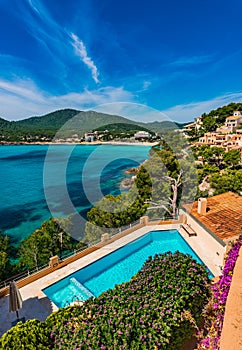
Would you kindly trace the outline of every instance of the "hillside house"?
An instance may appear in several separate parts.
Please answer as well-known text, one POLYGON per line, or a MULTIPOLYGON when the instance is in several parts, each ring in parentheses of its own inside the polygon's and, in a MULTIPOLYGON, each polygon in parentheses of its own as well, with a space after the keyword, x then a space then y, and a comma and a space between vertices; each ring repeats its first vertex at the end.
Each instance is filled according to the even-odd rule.
POLYGON ((241 126, 242 126, 242 115, 240 111, 235 111, 233 114, 233 116, 229 116, 227 119, 226 117, 225 126, 230 129, 231 133, 232 132, 237 129, 241 126))

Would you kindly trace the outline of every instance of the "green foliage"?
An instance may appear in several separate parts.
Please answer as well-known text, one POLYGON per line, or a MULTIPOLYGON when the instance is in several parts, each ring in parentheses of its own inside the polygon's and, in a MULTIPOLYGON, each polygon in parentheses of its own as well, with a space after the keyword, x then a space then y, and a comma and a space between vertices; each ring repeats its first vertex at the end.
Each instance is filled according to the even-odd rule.
POLYGON ((67 233, 71 225, 70 218, 62 219, 55 218, 51 218, 48 222, 44 222, 40 228, 35 231, 27 238, 22 241, 19 246, 19 259, 21 267, 26 269, 42 265, 48 263, 50 257, 55 255, 60 254, 60 250, 72 249, 72 244, 70 235, 67 233))
MULTIPOLYGON (((87 221, 85 227, 85 231, 83 239, 83 243, 84 242, 88 244, 94 244, 101 240, 101 238, 102 234, 107 232, 110 230, 102 226, 101 227, 97 225, 94 221, 87 221)), ((106 216, 105 213, 102 213, 102 218, 101 216, 100 221, 102 225, 103 223, 102 224, 101 220, 105 220, 104 217, 106 216)), ((89 211, 90 215, 95 215, 94 211, 89 211)), ((92 219, 95 220, 95 218, 92 219)))
POLYGON ((57 311, 52 313, 46 318, 45 325, 48 332, 51 336, 51 333, 54 328, 57 329, 61 327, 65 321, 68 322, 69 320, 73 320, 75 318, 81 317, 82 314, 84 316, 82 317, 87 317, 87 311, 84 306, 74 305, 76 306, 69 306, 65 308, 61 308, 57 311))
POLYGON ((48 330, 45 324, 37 320, 29 320, 24 323, 20 322, 17 325, 13 327, 0 338, 0 349, 5 350, 21 350, 19 349, 34 350, 38 349, 41 350, 46 350, 51 349, 51 343, 48 330))
POLYGON ((235 171, 237 170, 229 170, 228 168, 228 170, 224 172, 221 174, 217 173, 212 175, 209 179, 209 181, 211 185, 211 187, 215 189, 214 195, 223 193, 229 191, 240 193, 242 188, 242 169, 235 171))
POLYGON ((202 119, 203 125, 203 129, 205 129, 207 133, 207 131, 215 131, 218 126, 218 124, 216 120, 216 117, 214 117, 210 115, 203 115, 202 119))
POLYGON ((206 176, 214 174, 218 174, 220 173, 220 169, 216 165, 212 165, 206 164, 198 168, 198 182, 201 183, 206 176))
POLYGON ((147 205, 144 205, 144 202, 138 193, 135 187, 133 186, 128 193, 123 194, 118 196, 107 195, 98 202, 95 205, 88 213, 88 219, 89 221, 86 225, 85 229, 84 242, 94 242, 100 239, 102 233, 109 231, 106 229, 117 228, 129 224, 139 219, 143 215, 147 205))
POLYGON ((9 256, 10 248, 9 238, 8 237, 3 235, 1 231, 0 232, 0 280, 2 280, 8 277, 9 273, 11 272, 11 268, 9 256))
POLYGON ((50 316, 47 320, 48 328, 52 328, 51 337, 55 342, 52 349, 73 349, 80 348, 84 350, 89 348, 96 349, 158 349, 175 350, 179 349, 194 331, 194 326, 182 317, 183 311, 189 311, 196 322, 200 322, 202 309, 206 303, 209 295, 209 280, 205 267, 199 264, 189 256, 177 252, 173 254, 169 252, 149 258, 140 271, 129 282, 118 285, 113 289, 103 293, 100 297, 87 300, 82 307, 74 307, 62 310, 50 316))
MULTIPOLYGON (((140 130, 141 129, 141 125, 137 124, 127 123, 123 123, 119 122, 121 123, 114 123, 106 124, 92 130, 94 131, 97 130, 95 131, 103 132, 107 130, 110 132, 119 134, 123 132, 132 134, 140 130)), ((142 126, 142 130, 151 133, 150 129, 143 127, 142 126)))
POLYGON ((242 103, 231 103, 227 105, 219 108, 215 110, 210 111, 207 115, 205 112, 202 116, 203 128, 202 128, 204 132, 212 131, 216 130, 216 127, 218 127, 222 125, 225 121, 228 116, 232 115, 235 110, 242 110, 242 103))
MULTIPOLYGON (((184 152, 184 149, 180 150, 176 143, 180 143, 180 135, 176 133, 169 145, 163 142, 162 146, 158 146, 152 147, 149 160, 146 161, 140 169, 135 182, 138 188, 139 193, 145 201, 151 201, 161 208, 157 209, 151 205, 152 209, 149 209, 148 213, 150 217, 161 217, 170 211, 170 216, 173 215, 172 202, 174 200, 178 207, 181 200, 191 202, 195 198, 197 190, 197 172, 192 154, 184 152), (176 195, 174 188, 174 180, 177 180, 182 172, 181 182, 181 186, 178 187, 176 195), (177 154, 169 147, 171 146, 176 149, 177 154)), ((182 142, 182 147, 184 147, 184 143, 182 142)))
POLYGON ((197 156, 201 156, 203 160, 203 162, 210 164, 214 164, 218 166, 221 162, 223 160, 224 152, 225 154, 225 150, 224 148, 215 146, 213 147, 202 145, 204 146, 200 146, 197 150, 197 156))
POLYGON ((223 161, 230 166, 234 167, 235 166, 239 164, 241 160, 241 155, 239 150, 231 150, 226 153, 225 153, 223 157, 223 161))
MULTIPOLYGON (((203 179, 207 176, 207 181, 210 182, 211 187, 215 189, 214 195, 222 193, 229 191, 240 193, 242 187, 241 174, 241 169, 238 168, 238 166, 241 161, 241 156, 239 150, 233 150, 226 152, 223 148, 219 147, 212 147, 204 145, 196 147, 195 145, 192 149, 195 158, 202 157, 203 163, 198 165, 198 182, 202 183, 203 179), (231 170, 237 167, 237 170, 231 170)), ((205 197, 208 193, 204 193, 205 197)))
MULTIPOLYGON (((184 152, 185 150, 189 145, 186 139, 183 135, 178 132, 174 130, 164 130, 163 134, 163 137, 160 143, 160 149, 161 149, 172 152, 172 153, 176 158, 180 158, 184 156, 184 152)), ((157 147, 152 148, 155 150, 157 147)))

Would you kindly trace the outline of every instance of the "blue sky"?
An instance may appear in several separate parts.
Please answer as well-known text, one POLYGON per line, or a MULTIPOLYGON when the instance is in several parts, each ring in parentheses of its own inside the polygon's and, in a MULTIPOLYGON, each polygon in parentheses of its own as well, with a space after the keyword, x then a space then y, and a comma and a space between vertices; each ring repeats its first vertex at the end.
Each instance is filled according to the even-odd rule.
POLYGON ((61 108, 92 109, 101 104, 120 102, 128 102, 142 104, 163 112, 171 119, 179 122, 191 120, 202 113, 229 103, 242 101, 242 27, 241 22, 242 0, 173 0, 169 1, 159 0, 114 0, 0 0, 1 19, 0 26, 0 116, 9 120, 15 120, 46 113, 61 108))

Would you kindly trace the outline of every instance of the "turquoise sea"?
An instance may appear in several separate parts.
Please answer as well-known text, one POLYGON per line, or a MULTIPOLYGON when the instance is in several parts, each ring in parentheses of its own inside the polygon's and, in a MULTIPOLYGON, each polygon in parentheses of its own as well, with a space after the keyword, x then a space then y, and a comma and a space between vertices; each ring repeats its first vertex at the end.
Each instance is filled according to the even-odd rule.
POLYGON ((22 239, 27 236, 40 226, 44 220, 48 220, 52 216, 65 216, 73 213, 81 230, 75 235, 81 237, 86 215, 91 206, 103 196, 109 193, 116 195, 120 193, 119 183, 124 176, 123 172, 132 166, 137 166, 147 158, 150 147, 145 146, 121 145, 57 145, 53 146, 43 145, 20 145, 16 146, 0 146, 1 175, 0 190, 1 195, 0 208, 0 229, 11 238, 12 243, 16 244, 22 239))

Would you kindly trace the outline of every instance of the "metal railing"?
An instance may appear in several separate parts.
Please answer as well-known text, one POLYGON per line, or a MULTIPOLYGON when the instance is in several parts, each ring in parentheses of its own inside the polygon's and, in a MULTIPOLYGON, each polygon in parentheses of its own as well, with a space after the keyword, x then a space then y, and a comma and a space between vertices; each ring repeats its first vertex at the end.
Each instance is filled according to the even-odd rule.
POLYGON ((17 281, 24 278, 29 276, 49 266, 49 263, 47 263, 45 264, 40 266, 36 266, 30 269, 24 271, 5 280, 1 282, 0 283, 0 289, 8 286, 9 285, 11 281, 17 281))
POLYGON ((171 216, 154 217, 149 217, 148 215, 149 221, 150 222, 164 221, 177 220, 178 220, 178 216, 173 217, 171 216))
MULTIPOLYGON (((14 275, 7 279, 1 282, 0 283, 0 289, 7 287, 10 283, 11 281, 15 281, 16 282, 20 280, 36 273, 48 267, 49 267, 49 262, 45 264, 40 266, 36 266, 30 269, 24 271, 16 275, 14 275)), ((88 246, 84 246, 82 247, 74 250, 70 252, 62 252, 60 261, 63 261, 71 256, 75 255, 76 254, 81 251, 85 250, 88 246)))

